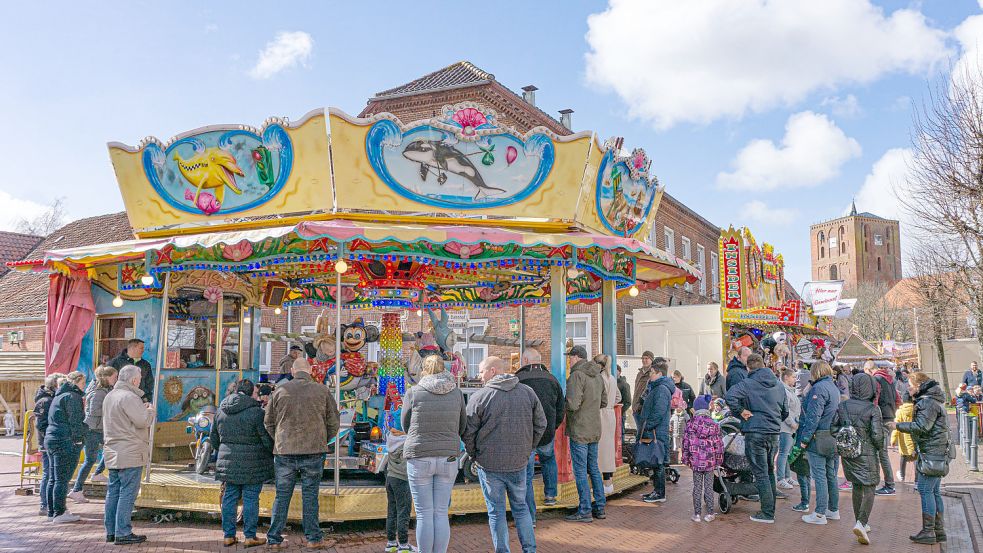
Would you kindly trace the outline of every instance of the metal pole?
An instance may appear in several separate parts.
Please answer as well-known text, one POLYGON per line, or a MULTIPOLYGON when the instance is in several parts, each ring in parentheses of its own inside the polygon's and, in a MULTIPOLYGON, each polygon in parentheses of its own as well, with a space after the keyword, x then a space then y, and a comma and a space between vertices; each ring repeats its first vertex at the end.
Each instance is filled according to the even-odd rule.
POLYGON ((519 328, 519 351, 520 355, 519 366, 522 367, 522 361, 525 350, 526 333, 525 316, 525 306, 521 303, 518 308, 519 328))
POLYGON ((970 432, 969 462, 971 471, 978 471, 978 446, 977 442, 978 428, 978 417, 971 417, 972 426, 970 432))
MULTIPOLYGON (((337 408, 340 410, 340 382, 341 360, 341 313, 343 306, 342 281, 342 274, 336 270, 336 288, 335 297, 336 301, 335 305, 336 309, 336 325, 335 329, 336 339, 335 388, 335 400, 337 408)), ((339 435, 335 437, 334 458, 334 493, 337 497, 340 487, 340 449, 341 443, 339 430, 339 435)), ((344 254, 344 243, 338 243, 338 261, 341 261, 344 254)))
POLYGON ((150 426, 149 444, 150 452, 145 470, 144 481, 150 483, 150 478, 155 431, 157 422, 156 417, 157 404, 160 385, 160 373, 166 358, 167 342, 167 329, 169 294, 169 272, 165 272, 164 277, 162 299, 160 330, 160 334, 158 340, 158 345, 157 360, 155 374, 153 398, 154 420, 150 426))

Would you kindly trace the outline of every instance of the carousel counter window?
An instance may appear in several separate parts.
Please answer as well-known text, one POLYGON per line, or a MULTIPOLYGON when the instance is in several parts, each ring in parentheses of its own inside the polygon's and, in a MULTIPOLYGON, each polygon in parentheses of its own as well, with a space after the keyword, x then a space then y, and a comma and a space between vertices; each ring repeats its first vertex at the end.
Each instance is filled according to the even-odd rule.
POLYGON ((221 296, 207 295, 207 291, 183 289, 170 298, 168 309, 167 334, 167 353, 164 368, 201 368, 214 369, 216 356, 215 339, 218 326, 218 309, 221 296))
POLYGON ((128 340, 134 338, 134 314, 114 314, 112 315, 101 315, 97 317, 95 357, 96 365, 105 365, 127 347, 128 340))
POLYGON ((231 295, 224 295, 222 303, 222 332, 223 336, 222 347, 222 370, 231 371, 249 369, 249 351, 247 339, 248 330, 248 326, 243 324, 243 318, 244 307, 242 298, 231 295))

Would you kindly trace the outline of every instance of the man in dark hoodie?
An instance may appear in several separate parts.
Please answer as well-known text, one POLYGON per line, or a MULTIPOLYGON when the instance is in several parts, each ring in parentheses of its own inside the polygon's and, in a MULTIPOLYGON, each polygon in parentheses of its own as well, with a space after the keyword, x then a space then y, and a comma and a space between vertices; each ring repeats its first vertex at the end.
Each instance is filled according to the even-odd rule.
POLYGON ((760 511, 749 518, 753 521, 770 524, 774 523, 775 499, 785 495, 778 492, 775 477, 775 460, 778 449, 778 438, 781 431, 781 423, 789 416, 785 390, 773 372, 765 366, 762 357, 752 353, 746 359, 750 375, 727 391, 726 400, 731 412, 743 419, 742 429, 745 439, 745 447, 760 499, 760 511))
POLYGON ((127 341, 127 347, 109 362, 108 364, 119 371, 124 367, 128 365, 133 365, 141 368, 141 381, 139 386, 143 393, 143 401, 146 403, 153 401, 154 387, 154 377, 153 370, 149 362, 142 357, 144 352, 145 346, 144 341, 140 339, 134 338, 127 341))
POLYGON ((565 518, 569 521, 590 523, 595 518, 606 518, 605 512, 606 501, 603 488, 603 480, 598 463, 598 446, 601 434, 601 408, 606 406, 607 400, 600 366, 588 359, 588 355, 584 346, 573 346, 566 353, 570 369, 566 387, 566 434, 569 439, 572 467, 579 498, 578 510, 565 518), (592 506, 591 497, 592 488, 594 501, 592 506))
POLYGON ((534 524, 536 517, 536 510, 533 481, 536 458, 538 456, 544 484, 544 505, 549 506, 556 505, 558 470, 555 457, 554 440, 557 426, 563 422, 565 405, 563 391, 556 379, 541 362, 541 355, 536 349, 525 349, 521 358, 522 367, 515 374, 519 381, 532 389, 542 405, 546 419, 546 427, 542 436, 530 456, 527 468, 526 495, 527 502, 534 524))
POLYGON ((752 353, 751 349, 747 347, 742 347, 738 350, 738 354, 728 362, 726 377, 726 389, 729 390, 748 377, 749 371, 746 364, 748 358, 752 353))
POLYGON ((876 384, 875 403, 880 410, 882 416, 883 432, 883 443, 878 451, 880 466, 883 473, 884 486, 874 491, 876 495, 896 495, 894 473, 889 455, 890 437, 894 429, 894 423, 899 396, 894 383, 894 372, 885 368, 878 368, 873 361, 868 360, 864 364, 864 372, 872 376, 876 384))
POLYGON ((472 395, 467 404, 467 426, 463 439, 467 453, 478 464, 478 474, 487 507, 491 534, 495 551, 509 551, 508 523, 506 517, 506 496, 511 507, 518 536, 524 553, 535 552, 536 546, 532 518, 526 503, 526 470, 530 454, 543 436, 547 423, 542 405, 533 390, 520 382, 517 377, 507 372, 507 364, 499 357, 488 357, 479 366, 479 376, 484 383, 483 388, 472 395))
MULTIPOLYGON (((671 400, 676 389, 672 379, 667 376, 668 370, 668 362, 662 358, 658 358, 653 364, 649 382, 643 395, 644 399, 642 410, 640 414, 639 440, 655 439, 662 443, 668 452, 670 446, 669 423, 671 412, 671 400)), ((641 497, 647 503, 658 503, 666 501, 665 482, 665 466, 661 465, 653 471, 652 479, 654 491, 641 497)))

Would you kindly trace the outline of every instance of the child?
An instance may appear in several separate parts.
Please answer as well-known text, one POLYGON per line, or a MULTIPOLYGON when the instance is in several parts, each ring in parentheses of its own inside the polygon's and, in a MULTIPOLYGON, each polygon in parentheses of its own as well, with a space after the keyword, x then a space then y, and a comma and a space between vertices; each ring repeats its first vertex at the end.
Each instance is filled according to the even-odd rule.
POLYGON ((670 428, 672 440, 672 450, 676 455, 677 460, 681 448, 686 424, 689 419, 689 415, 682 409, 677 408, 674 413, 670 418, 670 428))
POLYGON ((729 409, 726 404, 726 401, 722 398, 716 398, 711 405, 711 416, 712 420, 718 423, 720 422, 730 414, 729 409))
POLYGON ((713 480, 714 470, 722 464, 724 449, 722 434, 720 428, 712 419, 707 409, 699 409, 685 427, 682 442, 682 462, 693 470, 693 495, 694 509, 693 522, 701 522, 701 496, 705 501, 706 511, 702 521, 711 522, 715 517, 713 507, 714 503, 713 480))
MULTIPOLYGON (((916 458, 916 454, 911 434, 901 433, 894 429, 891 435, 891 444, 897 446, 901 457, 900 466, 896 475, 899 482, 903 482, 905 479, 906 467, 908 463, 914 464, 916 458)), ((912 422, 914 411, 914 402, 908 393, 904 393, 903 398, 904 402, 898 407, 895 417, 895 422, 912 422)), ((917 471, 915 471, 915 477, 917 480, 917 471)))
POLYGON ((386 474, 387 510, 386 528, 387 538, 386 553, 393 553, 415 550, 408 542, 408 531, 412 497, 408 481, 406 463, 403 453, 403 446, 406 438, 405 434, 392 428, 387 439, 388 460, 386 474))

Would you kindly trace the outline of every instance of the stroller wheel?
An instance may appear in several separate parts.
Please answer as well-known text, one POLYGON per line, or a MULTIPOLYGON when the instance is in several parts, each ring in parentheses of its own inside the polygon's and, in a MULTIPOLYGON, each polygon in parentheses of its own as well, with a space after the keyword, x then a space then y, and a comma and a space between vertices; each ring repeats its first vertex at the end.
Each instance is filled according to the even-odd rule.
POLYGON ((719 502, 720 512, 724 514, 728 514, 730 510, 734 503, 736 503, 736 499, 732 499, 729 494, 720 494, 719 498, 719 502))
POLYGON ((673 468, 666 468, 666 474, 667 480, 674 484, 678 483, 680 476, 679 471, 673 468))

